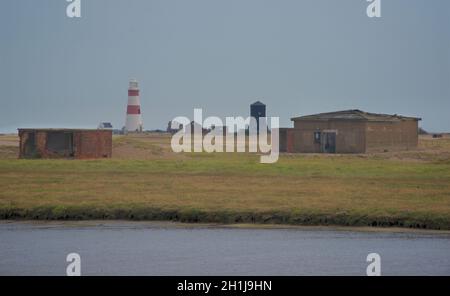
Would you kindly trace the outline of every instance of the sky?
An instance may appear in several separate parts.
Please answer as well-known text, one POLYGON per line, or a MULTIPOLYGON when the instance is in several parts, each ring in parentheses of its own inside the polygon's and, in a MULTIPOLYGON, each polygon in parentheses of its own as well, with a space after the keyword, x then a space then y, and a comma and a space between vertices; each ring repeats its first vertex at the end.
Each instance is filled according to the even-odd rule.
POLYGON ((67 18, 66 8, 69 3, 64 0, 2 0, 0 4, 0 133, 15 132, 18 127, 55 127, 96 128, 99 122, 111 122, 116 129, 125 125, 128 81, 132 78, 139 80, 141 91, 141 107, 145 129, 165 129, 169 120, 181 115, 193 119, 193 108, 202 108, 205 116, 249 116, 249 104, 259 100, 267 104, 267 116, 279 116, 281 127, 292 127, 291 117, 316 113, 350 109, 422 117, 421 126, 431 132, 450 132, 450 0, 381 0, 381 18, 369 18, 366 13, 367 0, 81 0, 81 18, 67 18))

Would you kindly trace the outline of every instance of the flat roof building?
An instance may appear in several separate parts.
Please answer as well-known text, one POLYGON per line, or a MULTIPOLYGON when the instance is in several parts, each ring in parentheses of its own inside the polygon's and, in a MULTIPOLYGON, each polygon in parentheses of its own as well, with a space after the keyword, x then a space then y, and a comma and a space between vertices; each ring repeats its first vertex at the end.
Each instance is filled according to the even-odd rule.
POLYGON ((18 130, 20 141, 19 154, 19 158, 64 158, 81 159, 104 158, 110 158, 112 155, 112 131, 103 129, 42 129, 22 128, 18 130))
POLYGON ((359 153, 378 152, 398 150, 408 150, 417 148, 418 142, 418 122, 422 119, 415 117, 411 117, 396 115, 380 114, 370 113, 355 109, 296 117, 291 119, 294 123, 294 128, 280 129, 280 151, 289 152, 318 153, 359 153))

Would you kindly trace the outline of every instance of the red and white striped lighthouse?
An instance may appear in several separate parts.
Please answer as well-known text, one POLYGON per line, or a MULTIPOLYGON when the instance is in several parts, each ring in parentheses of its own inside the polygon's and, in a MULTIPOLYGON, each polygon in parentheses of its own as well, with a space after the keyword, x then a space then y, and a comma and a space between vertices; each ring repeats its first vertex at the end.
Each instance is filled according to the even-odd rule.
POLYGON ((138 82, 132 78, 129 83, 128 96, 128 100, 126 120, 125 129, 126 132, 142 132, 143 128, 143 124, 141 114, 140 102, 138 82))

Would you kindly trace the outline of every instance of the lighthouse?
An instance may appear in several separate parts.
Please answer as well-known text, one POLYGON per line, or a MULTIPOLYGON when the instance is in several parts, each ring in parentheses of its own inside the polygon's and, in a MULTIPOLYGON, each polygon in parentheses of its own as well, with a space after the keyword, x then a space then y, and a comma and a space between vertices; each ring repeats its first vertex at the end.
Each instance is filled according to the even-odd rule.
POLYGON ((128 96, 128 101, 126 119, 125 128, 125 132, 142 132, 143 127, 140 104, 139 89, 138 82, 133 79, 129 81, 128 96))

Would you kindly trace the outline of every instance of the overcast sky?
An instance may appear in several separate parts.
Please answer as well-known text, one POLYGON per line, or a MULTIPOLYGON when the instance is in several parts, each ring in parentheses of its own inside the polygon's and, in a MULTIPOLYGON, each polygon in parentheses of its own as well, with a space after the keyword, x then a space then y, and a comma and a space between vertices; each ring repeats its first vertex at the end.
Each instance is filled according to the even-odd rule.
POLYGON ((187 116, 192 119, 194 107, 204 108, 205 116, 248 116, 250 103, 259 100, 267 104, 269 116, 279 116, 282 126, 291 126, 290 118, 301 115, 347 109, 361 109, 365 111, 408 115, 422 117, 421 126, 430 131, 450 131, 450 0, 382 0, 382 18, 367 18, 365 0, 85 0, 81 0, 81 19, 71 19, 66 16, 67 1, 63 0, 1 0, 0 8, 0 132, 14 132, 17 127, 96 127, 100 121, 111 121, 116 129, 125 124, 128 80, 135 77, 140 83, 144 129, 165 129, 168 121, 177 116, 187 116))

